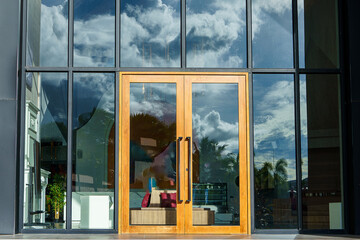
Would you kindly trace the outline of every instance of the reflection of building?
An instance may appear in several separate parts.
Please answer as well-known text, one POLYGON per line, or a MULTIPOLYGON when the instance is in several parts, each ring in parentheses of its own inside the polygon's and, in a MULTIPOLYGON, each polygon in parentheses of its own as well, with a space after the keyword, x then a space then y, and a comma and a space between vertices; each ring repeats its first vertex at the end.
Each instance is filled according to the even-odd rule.
POLYGON ((0 233, 48 231, 98 230, 112 232, 141 229, 185 229, 184 233, 195 232, 199 224, 209 233, 215 229, 233 229, 237 227, 245 233, 270 229, 297 229, 301 231, 360 233, 359 150, 359 83, 359 38, 356 23, 360 22, 359 3, 354 0, 296 0, 299 6, 294 10, 291 1, 280 1, 277 7, 266 1, 232 1, 229 8, 227 0, 198 4, 192 0, 181 6, 181 1, 140 1, 118 0, 110 1, 86 0, 3 0, 0 4, 0 120, 2 128, 0 134, 0 233), (200 71, 202 76, 194 85, 204 82, 209 85, 222 84, 230 74, 246 78, 249 94, 245 100, 239 92, 228 101, 229 93, 207 96, 211 87, 204 88, 200 95, 204 98, 197 109, 193 106, 195 97, 190 96, 191 76, 197 76, 200 71), (239 167, 244 160, 243 152, 211 151, 234 146, 234 138, 240 143, 246 142, 251 170, 239 167), (142 118, 137 122, 125 115, 124 99, 137 108, 133 115, 150 112, 155 116, 142 118), (124 84, 131 77, 145 92, 137 92, 139 99, 135 101, 124 84), (243 136, 226 136, 244 125, 250 141, 243 136), (145 91, 144 82, 156 84, 165 82, 177 87, 162 86, 145 91), (198 143, 208 136, 215 149, 207 149, 198 143), (243 100, 248 104, 237 114, 233 105, 243 100), (244 112, 250 116, 247 124, 240 124, 238 117, 244 112), (241 184, 240 178, 246 174, 252 185, 241 184), (121 78, 128 69, 142 73, 121 78), (197 139, 190 126, 199 128, 201 138, 197 139), (248 230, 239 224, 244 218, 249 223, 248 230), (251 207, 242 209, 242 196, 251 207), (146 202, 146 196, 153 193, 153 201, 146 202), (131 219, 132 213, 139 213, 137 220, 131 219), (207 108, 220 108, 210 114, 207 108), (185 140, 190 134, 194 143, 185 140), (231 113, 238 118, 229 121, 231 113), (168 226, 155 225, 156 221, 168 226), (199 117, 195 125, 195 112, 199 117), (149 79, 141 83, 141 77, 149 79), (178 133, 186 130, 186 136, 178 133), (129 136, 124 133, 128 126, 129 136), (135 223, 125 226, 126 221, 135 223))

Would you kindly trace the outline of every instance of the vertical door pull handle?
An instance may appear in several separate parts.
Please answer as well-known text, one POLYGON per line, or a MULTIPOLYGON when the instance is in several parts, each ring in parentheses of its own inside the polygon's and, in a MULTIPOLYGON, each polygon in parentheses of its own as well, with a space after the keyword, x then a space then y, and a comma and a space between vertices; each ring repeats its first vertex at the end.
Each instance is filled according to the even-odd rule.
POLYGON ((192 144, 191 137, 186 137, 186 139, 188 142, 188 200, 187 198, 186 202, 191 202, 192 197, 191 184, 192 176, 191 171, 192 163, 191 159, 192 149, 191 150, 192 144))
POLYGON ((184 202, 183 201, 181 197, 181 143, 180 143, 183 138, 184 137, 178 137, 177 143, 177 147, 178 163, 178 170, 177 174, 178 188, 178 202, 180 203, 184 202))

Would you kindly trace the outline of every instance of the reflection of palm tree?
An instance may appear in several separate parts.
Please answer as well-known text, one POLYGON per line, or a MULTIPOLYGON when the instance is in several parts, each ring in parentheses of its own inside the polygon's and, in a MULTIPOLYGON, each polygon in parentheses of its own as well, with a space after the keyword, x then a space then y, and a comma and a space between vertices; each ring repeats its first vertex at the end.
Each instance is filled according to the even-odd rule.
POLYGON ((288 177, 287 168, 288 164, 286 159, 282 158, 273 163, 264 162, 261 168, 254 168, 255 180, 255 209, 257 217, 255 222, 256 227, 270 227, 273 223, 272 206, 274 198, 282 198, 282 196, 287 196, 289 188, 289 184, 287 181, 288 177))
POLYGON ((286 169, 288 165, 287 161, 283 158, 281 158, 276 162, 274 170, 274 184, 275 186, 279 186, 280 184, 285 183, 287 182, 287 178, 288 176, 287 171, 286 169))
POLYGON ((193 157, 193 165, 194 169, 193 176, 193 182, 196 183, 202 182, 203 183, 214 183, 225 182, 229 179, 235 179, 238 175, 239 164, 238 161, 238 155, 231 153, 225 154, 224 152, 226 149, 227 145, 220 145, 216 140, 205 137, 199 141, 199 145, 198 147, 195 140, 193 143, 194 148, 193 157))

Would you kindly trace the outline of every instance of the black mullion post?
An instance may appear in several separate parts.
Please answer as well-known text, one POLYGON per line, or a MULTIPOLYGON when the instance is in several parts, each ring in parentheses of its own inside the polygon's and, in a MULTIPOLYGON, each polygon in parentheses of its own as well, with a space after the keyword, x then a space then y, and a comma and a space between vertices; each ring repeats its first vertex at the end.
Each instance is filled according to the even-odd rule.
POLYGON ((27 1, 23 0, 21 3, 21 25, 22 29, 21 34, 21 47, 20 70, 18 73, 18 79, 17 94, 18 94, 17 98, 20 103, 17 110, 18 120, 18 129, 20 129, 20 133, 18 134, 17 145, 19 150, 17 156, 18 166, 17 168, 19 176, 17 179, 18 183, 17 186, 19 186, 16 193, 19 193, 18 202, 18 209, 17 214, 18 218, 17 227, 17 232, 22 232, 23 228, 23 221, 24 187, 24 163, 25 155, 24 151, 25 147, 25 142, 24 138, 25 134, 25 105, 26 97, 25 91, 26 73, 25 69, 26 61, 26 51, 27 29, 27 1))
POLYGON ((67 134, 68 132, 67 141, 68 139, 67 158, 67 173, 66 206, 66 230, 70 230, 72 226, 71 222, 72 222, 72 190, 72 105, 73 93, 72 95, 73 89, 73 74, 72 70, 73 64, 73 38, 74 40, 73 34, 74 34, 73 30, 74 26, 73 7, 73 0, 69 0, 68 3, 69 4, 68 9, 68 66, 69 68, 68 77, 68 129, 67 134))
POLYGON ((119 78, 119 72, 118 70, 115 74, 115 112, 114 110, 115 118, 115 160, 115 181, 114 202, 114 227, 115 231, 119 232, 118 225, 118 220, 119 216, 118 212, 119 202, 119 150, 119 120, 119 114, 120 116, 119 107, 119 101, 120 103, 119 94, 119 85, 120 87, 119 78))
POLYGON ((68 31, 68 65, 70 69, 73 67, 73 49, 74 31, 74 8, 73 1, 75 0, 69 0, 68 3, 69 4, 68 9, 68 31))
MULTIPOLYGON (((115 67, 117 70, 118 71, 120 67, 120 56, 121 48, 120 46, 121 42, 120 37, 121 31, 121 27, 120 22, 121 24, 120 7, 120 0, 116 0, 115 5, 115 67)), ((116 78, 116 81, 118 81, 118 78, 116 78)))
POLYGON ((253 80, 252 67, 252 0, 246 0, 246 24, 247 42, 246 47, 247 45, 247 67, 249 71, 248 73, 249 101, 249 119, 250 125, 249 123, 250 139, 250 186, 251 192, 250 190, 251 206, 251 232, 255 232, 255 210, 254 206, 255 202, 254 185, 254 162, 253 149, 254 145, 253 144, 254 140, 253 121, 253 85, 252 78, 253 80))
POLYGON ((73 75, 72 71, 69 71, 68 74, 68 106, 67 104, 68 110, 68 119, 67 144, 68 145, 67 150, 67 169, 66 200, 66 230, 70 230, 72 226, 71 222, 72 220, 72 215, 71 217, 72 209, 72 131, 72 107, 73 93, 72 95, 73 89, 73 75))
POLYGON ((348 117, 347 113, 350 109, 348 103, 348 99, 346 95, 347 92, 351 92, 346 84, 347 75, 346 77, 345 62, 345 52, 347 52, 347 47, 344 40, 345 36, 345 28, 346 24, 345 17, 347 12, 343 1, 339 0, 337 1, 338 11, 338 26, 339 31, 338 35, 339 39, 339 48, 338 52, 339 56, 340 78, 340 102, 341 110, 340 108, 341 124, 340 128, 341 130, 341 136, 342 142, 341 146, 342 150, 341 152, 342 170, 342 185, 343 215, 343 227, 347 234, 351 228, 349 227, 350 221, 349 215, 350 215, 348 191, 349 191, 349 179, 346 177, 349 170, 349 165, 347 161, 349 155, 346 150, 346 146, 348 146, 348 135, 347 131, 348 117))
POLYGON ((252 1, 250 0, 246 0, 246 14, 247 38, 247 68, 248 68, 252 69, 253 65, 252 67, 252 1))
POLYGON ((251 232, 254 232, 255 228, 255 197, 255 193, 254 172, 254 153, 253 155, 254 149, 254 134, 253 113, 253 74, 249 72, 248 77, 248 86, 249 100, 248 98, 249 104, 249 134, 250 140, 249 138, 250 144, 250 186, 251 192, 250 190, 251 206, 251 232))
POLYGON ((301 141, 300 108, 300 91, 299 68, 299 54, 298 31, 298 4, 297 0, 292 0, 293 26, 293 49, 294 61, 293 63, 295 68, 294 89, 295 111, 295 138, 296 160, 296 170, 297 188, 298 222, 298 229, 302 230, 302 184, 301 177, 302 179, 301 158, 301 141))
POLYGON ((184 69, 186 68, 186 0, 181 0, 181 30, 180 28, 181 34, 181 68, 184 69))

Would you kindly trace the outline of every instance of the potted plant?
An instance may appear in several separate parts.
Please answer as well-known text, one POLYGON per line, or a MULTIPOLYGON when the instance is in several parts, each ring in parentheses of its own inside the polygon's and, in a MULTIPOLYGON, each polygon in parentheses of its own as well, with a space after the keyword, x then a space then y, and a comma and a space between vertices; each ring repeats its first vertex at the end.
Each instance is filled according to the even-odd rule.
POLYGON ((53 183, 48 186, 49 192, 49 198, 50 196, 49 202, 51 206, 51 208, 54 213, 55 222, 59 222, 60 214, 62 212, 65 205, 65 182, 64 177, 57 174, 55 174, 53 179, 53 183))

